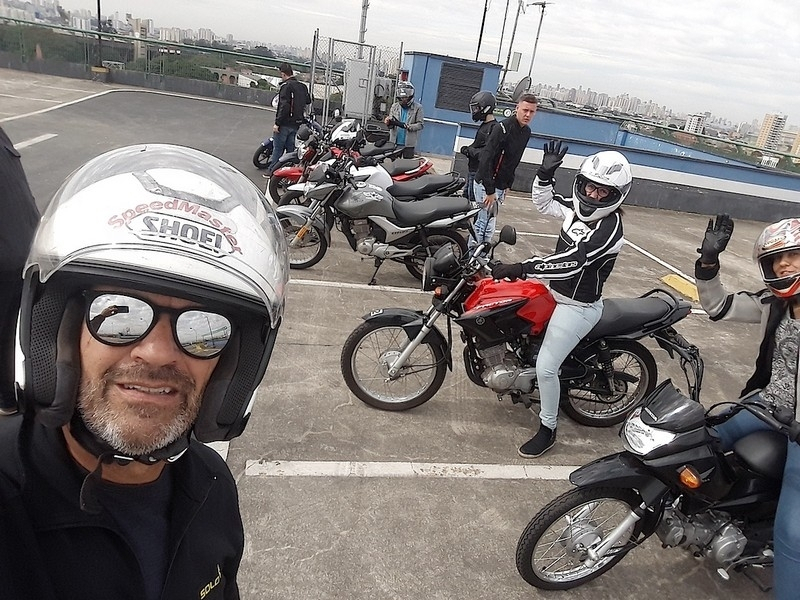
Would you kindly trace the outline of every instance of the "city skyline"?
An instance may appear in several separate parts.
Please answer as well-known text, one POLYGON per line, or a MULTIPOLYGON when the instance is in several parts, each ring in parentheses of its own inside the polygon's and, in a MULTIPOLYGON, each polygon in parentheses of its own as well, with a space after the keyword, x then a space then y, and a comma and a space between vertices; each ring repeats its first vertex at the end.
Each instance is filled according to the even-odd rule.
MULTIPOLYGON (((762 121, 766 114, 787 115, 787 128, 800 125, 800 81, 789 75, 796 70, 796 57, 800 52, 800 5, 770 0, 757 4, 733 0, 708 0, 704 3, 676 0, 667 6, 608 0, 600 5, 590 0, 555 0, 547 3, 533 66, 530 60, 541 9, 533 4, 520 14, 512 50, 523 53, 518 72, 509 74, 507 80, 516 81, 532 69, 534 83, 598 90, 611 96, 629 94, 685 114, 708 114, 734 123, 762 121)), ((226 11, 219 11, 216 3, 208 1, 162 3, 151 0, 102 0, 103 14, 120 13, 153 20, 157 27, 209 28, 219 36, 301 48, 310 46, 316 27, 322 36, 358 40, 362 0, 340 0, 335 6, 316 0, 308 0, 301 6, 286 6, 274 0, 234 0, 226 11)), ((385 0, 370 0, 365 43, 386 45, 403 43, 404 51, 428 52, 469 59, 475 59, 484 0, 461 2, 447 0, 413 11, 421 0, 405 0, 401 14, 429 15, 408 20, 397 19, 397 6, 385 0)), ((479 60, 505 63, 516 13, 516 0, 493 0, 489 4, 479 60), (498 46, 507 3, 509 8, 502 49, 498 46)), ((66 10, 82 8, 96 12, 97 3, 92 0, 67 0, 66 10)))

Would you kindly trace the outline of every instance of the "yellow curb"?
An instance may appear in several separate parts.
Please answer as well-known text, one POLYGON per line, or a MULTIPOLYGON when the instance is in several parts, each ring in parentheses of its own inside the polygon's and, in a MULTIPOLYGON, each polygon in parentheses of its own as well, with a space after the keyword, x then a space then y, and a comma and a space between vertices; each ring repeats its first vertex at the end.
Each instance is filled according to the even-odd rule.
POLYGON ((699 297, 696 286, 686 279, 676 274, 669 274, 661 278, 662 282, 675 290, 689 299, 696 302, 699 301, 699 297))

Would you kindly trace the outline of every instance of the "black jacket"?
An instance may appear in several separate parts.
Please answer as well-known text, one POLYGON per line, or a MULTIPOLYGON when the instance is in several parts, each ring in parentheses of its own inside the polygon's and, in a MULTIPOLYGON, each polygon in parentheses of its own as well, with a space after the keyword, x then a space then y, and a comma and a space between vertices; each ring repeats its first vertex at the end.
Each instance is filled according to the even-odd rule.
POLYGON ((527 126, 521 126, 514 115, 500 122, 499 126, 493 128, 486 145, 481 152, 476 180, 484 186, 487 195, 495 193, 497 189, 510 189, 514 179, 515 171, 518 166, 531 135, 531 129, 527 126))
POLYGON ((307 87, 303 83, 298 81, 295 77, 290 77, 281 83, 278 93, 279 97, 276 115, 275 124, 279 126, 287 125, 292 126, 297 126, 303 122, 305 107, 312 102, 307 87))
POLYGON ((477 172, 479 167, 479 162, 481 151, 485 146, 494 128, 499 125, 499 121, 492 119, 481 124, 476 133, 475 138, 471 144, 467 146, 466 155, 468 159, 468 172, 477 172))
POLYGON ((39 221, 39 212, 37 208, 22 166, 19 152, 14 147, 6 132, 0 126, 0 205, 3 215, 0 221, 0 272, 15 271, 18 278, 25 263, 30 245, 39 221))
MULTIPOLYGON (((145 596, 144 584, 138 561, 116 522, 107 512, 92 515, 79 508, 79 495, 86 473, 69 456, 60 430, 49 429, 18 416, 0 418, 0 538, 3 550, 0 562, 0 597, 6 600, 142 600, 145 596)), ((167 575, 161 598, 166 600, 239 599, 236 577, 243 550, 244 537, 235 483, 225 463, 215 451, 194 441, 188 451, 170 466, 172 485, 167 575)))

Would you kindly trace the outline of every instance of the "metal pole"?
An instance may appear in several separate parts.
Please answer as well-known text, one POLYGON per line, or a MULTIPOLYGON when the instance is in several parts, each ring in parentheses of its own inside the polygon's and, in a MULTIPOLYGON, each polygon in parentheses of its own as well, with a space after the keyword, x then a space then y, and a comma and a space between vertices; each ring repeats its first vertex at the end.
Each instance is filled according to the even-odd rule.
POLYGON ((514 39, 517 27, 519 16, 522 6, 522 0, 519 0, 511 38, 509 48, 506 64, 500 84, 500 88, 502 89, 510 64, 510 60, 512 52, 514 39))
POLYGON ((477 47, 475 60, 478 61, 480 52, 485 23, 488 7, 489 0, 485 0, 485 4, 482 19, 477 47))
POLYGON ((501 55, 502 47, 503 40, 507 17, 510 0, 507 0, 505 12, 501 32, 500 41, 498 49, 498 53, 496 62, 499 64, 501 55))
POLYGON ((102 68, 102 43, 101 32, 102 28, 101 19, 101 0, 97 0, 97 4, 98 32, 98 62, 97 66, 102 68))
POLYGON ((540 8, 540 18, 535 39, 530 66, 529 69, 528 77, 531 77, 533 67, 541 29, 545 10, 546 2, 543 1, 539 4, 540 8))

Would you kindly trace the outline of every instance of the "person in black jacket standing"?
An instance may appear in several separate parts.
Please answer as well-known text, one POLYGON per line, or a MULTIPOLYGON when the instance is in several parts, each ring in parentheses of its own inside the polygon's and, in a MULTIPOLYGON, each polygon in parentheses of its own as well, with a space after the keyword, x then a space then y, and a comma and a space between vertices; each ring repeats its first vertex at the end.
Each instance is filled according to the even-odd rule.
POLYGON ((538 101, 533 94, 526 93, 521 96, 516 107, 515 114, 499 123, 493 130, 480 154, 478 171, 475 178, 474 191, 475 199, 481 206, 481 210, 476 216, 473 226, 477 240, 471 236, 467 245, 472 248, 481 243, 491 240, 495 230, 496 218, 506 190, 513 184, 516 169, 520 162, 531 134, 529 124, 538 109, 538 101))
POLYGON ((612 271, 618 254, 624 243, 621 206, 632 187, 632 175, 629 162, 621 153, 614 151, 599 152, 584 159, 573 182, 573 198, 566 199, 555 193, 554 177, 569 148, 559 141, 552 141, 544 145, 543 158, 532 185, 532 200, 539 212, 561 219, 562 224, 554 254, 542 257, 534 257, 520 263, 494 265, 491 275, 496 279, 518 279, 526 274, 550 281, 550 290, 556 302, 556 306, 547 326, 536 361, 536 374, 541 404, 539 429, 535 436, 518 448, 519 455, 525 458, 538 457, 554 445, 561 389, 559 373, 562 362, 601 319, 603 307, 602 291, 605 282, 612 271))
POLYGON ((4 130, 0 126, 0 205, 3 211, 3 217, 0 221, 0 415, 14 414, 17 410, 15 389, 16 339, 16 326, 22 287, 22 271, 39 217, 39 212, 22 166, 20 155, 4 130))
POLYGON ((119 148, 95 158, 73 173, 52 199, 40 223, 25 266, 19 334, 25 359, 25 379, 20 414, 0 419, 0 538, 3 548, 0 572, 3 600, 84 600, 239 599, 237 575, 245 543, 235 481, 222 456, 201 442, 228 440, 241 434, 249 417, 253 397, 267 368, 283 312, 288 273, 285 244, 273 210, 246 176, 213 156, 180 146, 152 144, 119 148))
POLYGON ((464 190, 467 198, 471 201, 475 202, 474 183, 479 166, 480 154, 493 130, 498 124, 493 113, 496 106, 496 100, 493 94, 487 91, 480 91, 471 98, 469 106, 473 121, 481 122, 472 144, 460 147, 460 153, 468 158, 468 175, 464 190))
POLYGON ((282 81, 279 88, 275 122, 273 129, 273 151, 268 169, 270 174, 284 152, 293 152, 295 148, 295 137, 299 128, 303 121, 306 107, 312 101, 307 87, 294 76, 292 67, 287 63, 282 63, 279 67, 279 71, 282 81))

